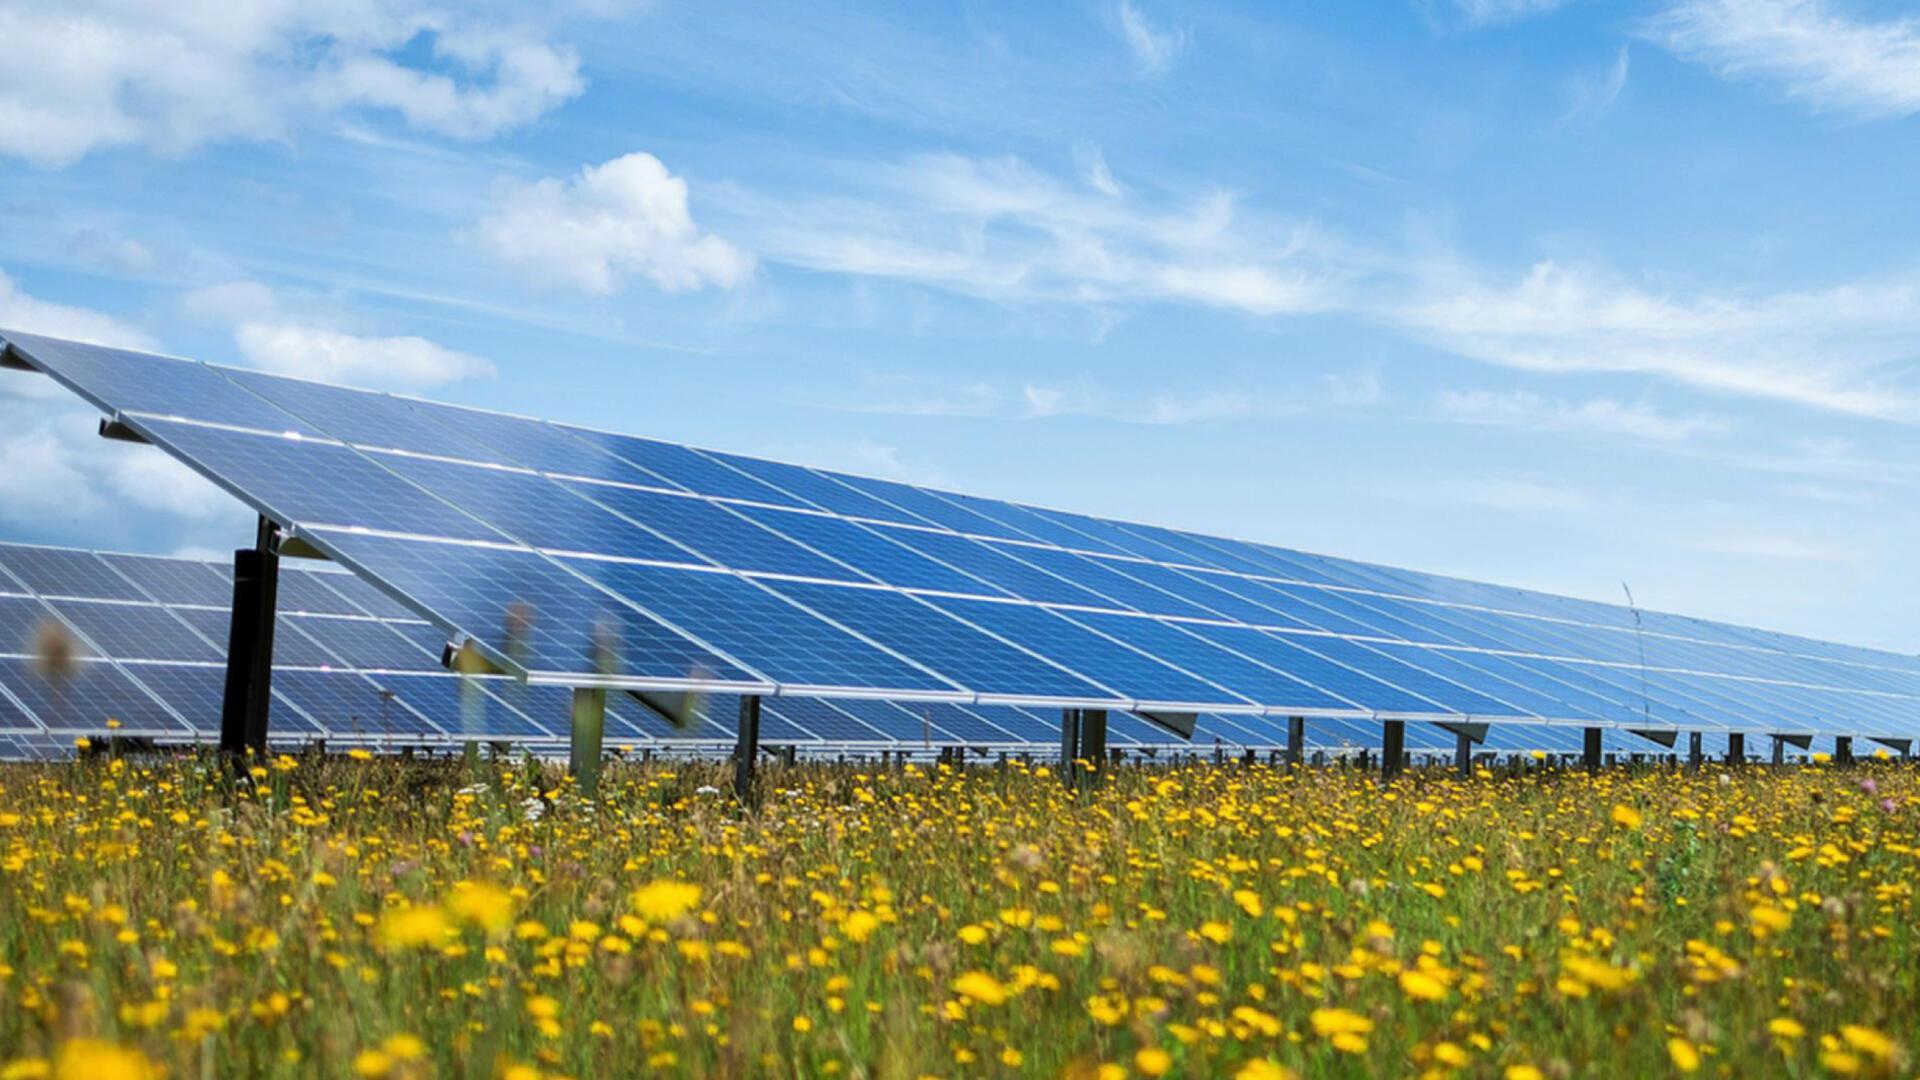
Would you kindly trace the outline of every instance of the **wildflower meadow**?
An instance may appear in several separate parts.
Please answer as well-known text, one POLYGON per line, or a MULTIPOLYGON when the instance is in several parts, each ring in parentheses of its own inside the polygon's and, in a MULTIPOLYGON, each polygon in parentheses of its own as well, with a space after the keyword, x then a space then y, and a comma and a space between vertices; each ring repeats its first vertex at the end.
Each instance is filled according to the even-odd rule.
POLYGON ((1070 791, 1044 766, 806 765, 764 770, 755 806, 724 794, 719 763, 613 764, 590 802, 551 764, 349 757, 265 759, 239 774, 211 757, 0 767, 0 1077, 357 1076, 361 1077, 838 1076, 1290 1077, 1877 1076, 1909 1074, 1920 1026, 1915 906, 1920 770, 1889 760, 1803 767, 1408 774, 1388 784, 1359 770, 1206 765, 1116 768, 1091 790, 1070 791))

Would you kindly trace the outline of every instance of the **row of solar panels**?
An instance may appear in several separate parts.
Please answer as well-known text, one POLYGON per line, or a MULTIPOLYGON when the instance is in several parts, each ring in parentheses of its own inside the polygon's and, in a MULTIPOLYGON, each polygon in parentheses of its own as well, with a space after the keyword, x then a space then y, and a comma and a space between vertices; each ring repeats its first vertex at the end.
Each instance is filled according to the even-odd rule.
POLYGON ((1083 705, 1150 712, 1539 721, 1591 726, 1909 737, 1920 724, 1920 660, 1651 612, 1642 633, 1628 610, 1153 527, 1109 521, 387 395, 7 333, 14 351, 450 633, 467 636, 504 668, 554 683, 747 693, 860 695, 964 705, 1083 705), (609 621, 618 629, 611 657, 598 647, 609 621))
MULTIPOLYGON (((133 736, 179 742, 217 740, 225 673, 222 660, 229 610, 218 605, 232 593, 228 569, 210 562, 0 543, 0 759, 71 754, 74 736, 133 736), (49 632, 68 640, 75 657, 61 676, 46 659, 49 632)), ((322 740, 339 745, 433 745, 472 738, 537 746, 563 742, 570 713, 569 691, 492 676, 464 683, 439 665, 444 636, 354 577, 289 561, 281 569, 271 732, 282 747, 322 740)), ((811 748, 884 749, 961 746, 1044 753, 1058 747, 1058 719, 1019 708, 796 698, 769 700, 762 708, 762 736, 767 743, 811 748)), ((678 727, 636 700, 618 694, 608 713, 608 733, 615 746, 720 748, 734 741, 735 698, 705 698, 678 727)), ((1155 726, 1120 713, 1112 718, 1111 745, 1123 749, 1279 750, 1285 744, 1285 726, 1260 717, 1202 716, 1193 743, 1174 739, 1155 726)), ((1580 734, 1564 728, 1514 726, 1493 734, 1486 750, 1575 752, 1580 734)), ((1340 752, 1380 746, 1377 726, 1335 719, 1309 725, 1307 749, 1340 752)), ((1450 752, 1452 734, 1419 724, 1408 741, 1415 751, 1450 752)), ((1622 752, 1654 749, 1641 739, 1610 738, 1622 752)))

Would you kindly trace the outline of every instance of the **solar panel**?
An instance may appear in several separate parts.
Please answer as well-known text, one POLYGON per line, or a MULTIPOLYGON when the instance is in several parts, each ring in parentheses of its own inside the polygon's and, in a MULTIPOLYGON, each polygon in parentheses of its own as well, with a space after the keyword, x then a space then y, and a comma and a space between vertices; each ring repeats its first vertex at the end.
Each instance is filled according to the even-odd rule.
MULTIPOLYGON (((316 574, 283 589, 283 609, 416 617, 476 643, 508 671, 559 684, 791 694, 936 696, 919 719, 954 738, 1006 729, 967 707, 1080 705, 1212 712, 1210 735, 1252 747, 1285 733, 1262 715, 1458 719, 1603 726, 1913 735, 1920 703, 1920 662, 1913 658, 1143 524, 1106 519, 280 377, 7 333, 12 349, 365 579, 316 574), (618 647, 602 648, 611 622, 618 647)), ((111 563, 128 596, 75 592, 87 555, 12 561, 0 550, 7 581, 35 594, 121 600, 219 603, 205 578, 163 582, 139 564, 111 563)), ((365 665, 390 644, 357 628, 325 652, 365 665)), ((794 731, 828 737, 784 712, 794 731)), ((1158 738, 1116 726, 1117 739, 1158 738)), ((893 714, 860 704, 871 722, 893 714)))

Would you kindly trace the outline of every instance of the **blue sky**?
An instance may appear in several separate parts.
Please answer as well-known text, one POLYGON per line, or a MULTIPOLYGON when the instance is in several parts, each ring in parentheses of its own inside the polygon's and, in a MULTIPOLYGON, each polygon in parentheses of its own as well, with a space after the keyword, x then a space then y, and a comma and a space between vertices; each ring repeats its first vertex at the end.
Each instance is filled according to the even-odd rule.
MULTIPOLYGON (((410 0, 243 0, 165 5, 5 0, 0 33, 0 324, 120 342, 1032 501, 1614 601, 1627 581, 1642 604, 1914 652, 1920 477, 1920 219, 1911 196, 1920 156, 1920 20, 1867 0, 1417 0, 1335 5, 1181 4, 1155 0, 866 8, 836 5, 575 2, 537 16, 510 4, 451 11, 410 0)), ((95 439, 87 414, 25 375, 0 378, 0 537, 143 550, 225 551, 250 537, 246 514, 151 451, 95 439)))

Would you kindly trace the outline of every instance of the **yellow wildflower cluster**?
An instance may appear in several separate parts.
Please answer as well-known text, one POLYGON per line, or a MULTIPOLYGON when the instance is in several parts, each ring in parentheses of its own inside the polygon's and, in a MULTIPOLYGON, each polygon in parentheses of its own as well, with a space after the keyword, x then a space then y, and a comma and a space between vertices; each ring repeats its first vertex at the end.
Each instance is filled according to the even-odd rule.
POLYGON ((1075 794, 1037 766, 801 766, 773 772, 761 806, 739 807, 714 764, 613 765, 590 804, 553 768, 358 757, 264 760, 238 783, 212 758, 0 768, 0 1080, 218 1075, 517 1080, 624 1075, 1220 1077, 1267 1080, 1336 1074, 1448 1077, 1908 1075, 1919 1005, 1920 773, 1893 760, 1815 769, 1402 777, 1388 786, 1358 772, 1208 765, 1107 769, 1097 790, 1075 794))

